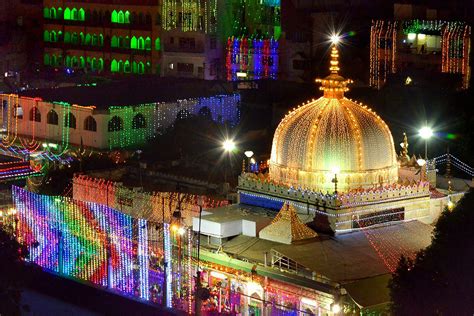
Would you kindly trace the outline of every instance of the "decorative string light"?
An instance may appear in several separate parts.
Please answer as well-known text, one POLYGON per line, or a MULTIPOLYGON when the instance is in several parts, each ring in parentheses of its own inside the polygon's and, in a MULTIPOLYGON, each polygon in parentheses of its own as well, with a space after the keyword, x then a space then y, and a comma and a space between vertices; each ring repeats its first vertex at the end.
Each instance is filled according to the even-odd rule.
POLYGON ((336 167, 342 171, 337 175, 339 188, 346 192, 357 189, 368 189, 377 186, 386 186, 398 182, 398 167, 392 135, 387 125, 375 112, 365 106, 352 101, 344 97, 344 92, 348 90, 347 85, 353 82, 339 75, 339 55, 335 45, 331 48, 330 75, 323 79, 316 79, 322 84, 321 89, 325 95, 317 100, 312 100, 288 113, 276 129, 273 141, 270 162, 270 180, 278 185, 297 186, 315 191, 334 192, 334 185, 332 181, 334 174, 331 170, 336 167))

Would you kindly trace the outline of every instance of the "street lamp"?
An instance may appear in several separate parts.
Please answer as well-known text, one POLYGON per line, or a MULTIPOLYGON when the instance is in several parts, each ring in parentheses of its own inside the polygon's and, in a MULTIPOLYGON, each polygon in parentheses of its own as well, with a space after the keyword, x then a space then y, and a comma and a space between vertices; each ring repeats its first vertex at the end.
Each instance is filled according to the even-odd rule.
POLYGON ((251 160, 251 158, 254 154, 254 152, 252 151, 245 151, 244 154, 247 158, 248 162, 248 168, 247 168, 248 170, 246 171, 250 172, 251 170, 250 166, 251 162, 250 158, 251 160))
POLYGON ((333 177, 332 182, 334 183, 335 191, 334 189, 334 194, 338 195, 336 194, 338 193, 337 190, 337 185, 338 181, 337 176, 340 171, 340 168, 338 167, 334 167, 332 168, 332 172, 334 175, 334 179, 333 177))
POLYGON ((223 149, 227 152, 231 152, 236 149, 236 147, 235 142, 231 139, 226 139, 223 143, 223 149))
MULTIPOLYGON (((227 139, 223 142, 222 146, 225 152, 229 154, 236 149, 236 145, 233 139, 227 139)), ((225 166, 224 171, 224 182, 227 183, 227 166, 225 166)), ((226 158, 230 160, 230 157, 228 157, 226 158)))
POLYGON ((427 146, 429 138, 431 138, 433 135, 433 131, 430 127, 426 126, 423 126, 419 131, 419 136, 425 140, 425 160, 427 160, 427 146))

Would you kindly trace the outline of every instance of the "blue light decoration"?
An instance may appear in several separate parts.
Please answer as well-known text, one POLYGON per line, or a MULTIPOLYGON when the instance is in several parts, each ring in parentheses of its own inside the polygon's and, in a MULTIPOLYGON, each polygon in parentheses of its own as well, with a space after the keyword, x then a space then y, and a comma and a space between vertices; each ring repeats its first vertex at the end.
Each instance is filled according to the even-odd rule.
POLYGON ((172 306, 172 276, 171 269, 172 271, 171 262, 171 245, 170 230, 170 226, 168 223, 164 223, 164 247, 165 251, 164 258, 165 258, 164 262, 166 273, 166 282, 165 286, 166 294, 166 307, 171 308, 172 306))
POLYGON ((284 203, 285 202, 274 199, 270 199, 263 196, 258 196, 241 192, 239 193, 240 197, 240 203, 255 206, 272 209, 278 211, 282 208, 282 207, 284 203))
POLYGON ((149 276, 148 253, 148 232, 147 221, 143 219, 138 219, 138 237, 139 235, 138 251, 139 270, 140 272, 139 279, 140 289, 140 298, 147 300, 149 300, 150 296, 149 287, 149 276))
POLYGON ((244 36, 240 37, 232 37, 227 40, 226 67, 227 81, 247 80, 270 79, 277 79, 278 75, 278 67, 279 41, 273 38, 262 39, 256 38, 248 38, 244 36))
POLYGON ((136 219, 104 205, 74 200, 66 197, 37 195, 13 185, 12 192, 14 205, 18 212, 18 231, 19 239, 26 244, 30 252, 29 261, 38 265, 46 270, 104 287, 128 296, 138 296, 144 300, 149 300, 149 284, 148 277, 149 273, 148 254, 149 243, 148 236, 148 222, 143 219, 136 219), (134 227, 140 227, 135 232, 134 227), (139 289, 139 294, 134 290, 139 289))

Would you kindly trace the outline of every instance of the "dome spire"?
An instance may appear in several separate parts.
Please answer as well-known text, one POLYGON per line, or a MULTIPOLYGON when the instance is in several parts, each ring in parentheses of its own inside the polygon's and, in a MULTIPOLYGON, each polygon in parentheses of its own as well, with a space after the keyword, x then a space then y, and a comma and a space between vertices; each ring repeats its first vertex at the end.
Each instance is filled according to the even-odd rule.
POLYGON ((345 78, 339 75, 339 69, 340 71, 339 62, 339 53, 337 47, 338 41, 339 43, 339 38, 335 39, 334 35, 331 39, 333 43, 331 50, 331 56, 329 69, 330 75, 323 79, 316 79, 316 82, 321 84, 320 90, 324 91, 324 98, 331 98, 340 99, 344 97, 344 93, 350 89, 346 86, 354 81, 345 78))
POLYGON ((332 45, 331 53, 331 57, 330 66, 329 71, 330 69, 331 74, 338 74, 338 72, 340 69, 338 65, 339 65, 339 59, 338 61, 339 55, 339 53, 335 44, 332 45))

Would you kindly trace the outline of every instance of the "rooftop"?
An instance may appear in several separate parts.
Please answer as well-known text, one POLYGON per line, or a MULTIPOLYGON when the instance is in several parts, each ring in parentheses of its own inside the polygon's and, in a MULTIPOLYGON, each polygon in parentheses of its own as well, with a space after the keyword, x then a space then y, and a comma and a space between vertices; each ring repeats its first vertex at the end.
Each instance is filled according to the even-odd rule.
POLYGON ((136 78, 99 84, 94 84, 79 86, 48 89, 34 89, 25 91, 20 93, 21 96, 34 97, 39 97, 48 102, 65 102, 82 106, 96 106, 97 108, 106 109, 111 106, 120 106, 135 105, 158 102, 171 102, 182 99, 187 99, 212 96, 233 93, 232 83, 194 79, 147 77, 136 78))
POLYGON ((263 263, 265 254, 275 251, 316 273, 334 282, 341 284, 358 304, 364 307, 387 303, 389 299, 388 281, 391 277, 391 272, 396 266, 401 255, 412 257, 417 251, 428 246, 431 242, 432 226, 416 221, 410 221, 331 237, 321 236, 314 240, 290 245, 286 245, 254 237, 240 235, 222 244, 222 251, 235 258, 248 261, 263 263), (364 291, 369 287, 377 291, 364 291))

